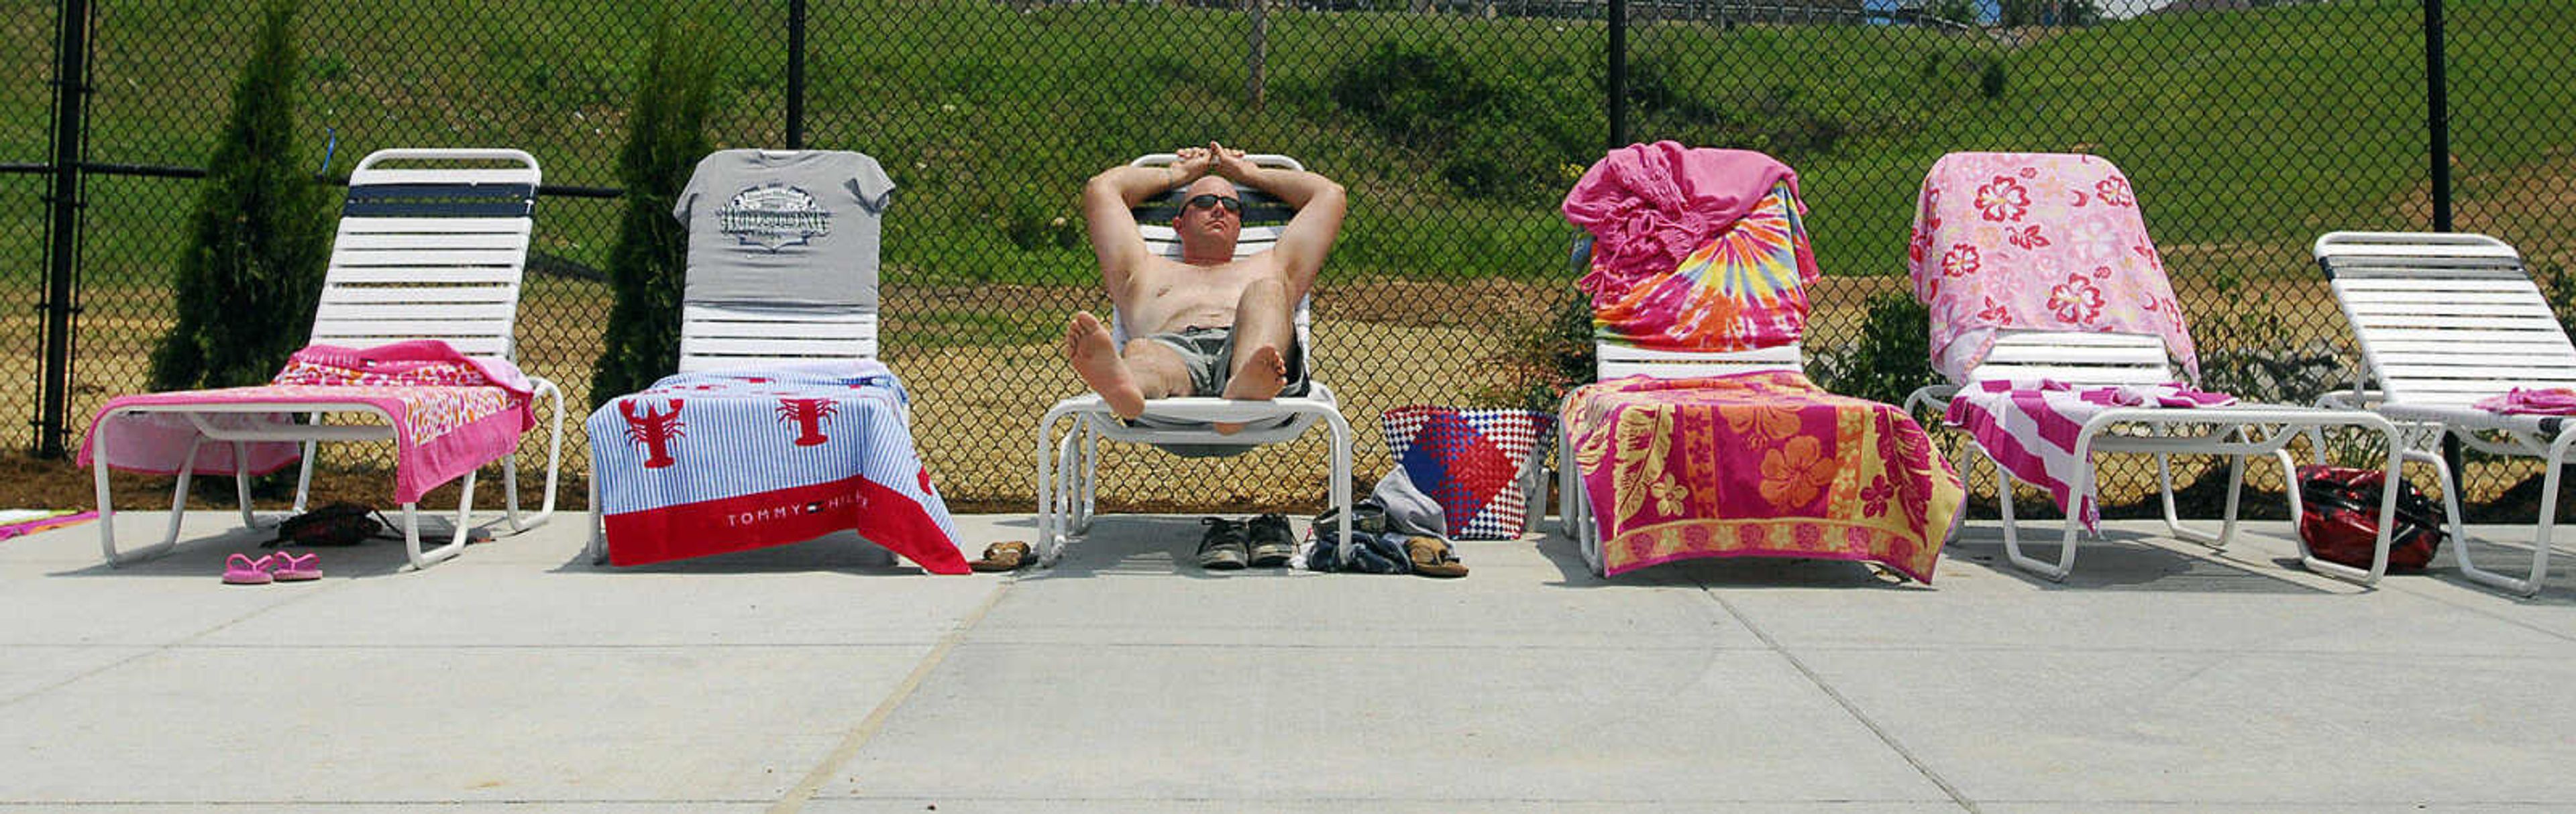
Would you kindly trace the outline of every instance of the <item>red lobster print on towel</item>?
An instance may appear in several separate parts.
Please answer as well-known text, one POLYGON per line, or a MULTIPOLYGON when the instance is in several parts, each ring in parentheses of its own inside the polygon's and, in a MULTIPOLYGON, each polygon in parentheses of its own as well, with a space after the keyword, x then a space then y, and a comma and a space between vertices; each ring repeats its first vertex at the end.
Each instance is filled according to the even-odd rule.
POLYGON ((934 573, 967 573, 951 519, 915 449, 905 417, 906 393, 883 364, 865 361, 677 374, 599 409, 586 421, 593 438, 629 441, 593 444, 591 452, 609 558, 614 565, 635 565, 801 542, 839 531, 853 531, 934 573))
POLYGON ((625 436, 628 441, 643 445, 650 455, 641 465, 648 469, 658 469, 672 466, 676 462, 669 452, 668 445, 671 440, 685 436, 685 423, 678 419, 684 402, 677 398, 668 400, 668 412, 657 412, 647 405, 640 414, 636 411, 639 401, 621 401, 618 405, 619 412, 625 423, 625 436))
POLYGON ((838 409, 830 400, 821 398, 781 398, 777 410, 781 423, 792 422, 798 426, 799 432, 793 443, 798 447, 808 447, 824 444, 830 439, 820 431, 820 423, 838 414, 838 409))

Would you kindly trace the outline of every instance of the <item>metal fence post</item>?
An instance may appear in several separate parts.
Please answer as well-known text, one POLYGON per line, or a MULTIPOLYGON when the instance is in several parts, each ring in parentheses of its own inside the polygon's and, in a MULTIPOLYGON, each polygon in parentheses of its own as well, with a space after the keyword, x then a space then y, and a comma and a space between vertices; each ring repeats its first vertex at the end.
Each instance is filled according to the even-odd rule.
POLYGON ((802 149, 804 145, 805 60, 807 0, 788 0, 788 36, 786 114, 786 140, 788 149, 802 149))
MULTIPOLYGON (((2424 26, 2431 188, 2434 232, 2454 231, 2448 127, 2446 57, 2444 47, 2443 0, 2424 0, 2424 26)), ((2461 443, 2455 435, 2445 433, 2442 437, 2442 457, 2451 474, 2451 481, 2441 484, 2448 494, 2461 496, 2461 502, 2466 503, 2462 485, 2465 481, 2464 460, 2461 443)))
POLYGON ((1627 0, 1610 0, 1608 7, 1609 45, 1607 79, 1608 149, 1616 149, 1628 143, 1624 99, 1625 95, 1627 0))
POLYGON ((69 384, 71 317, 75 309, 73 287, 79 240, 85 100, 90 90, 87 81, 90 10, 87 0, 63 0, 59 11, 55 87, 54 130, 51 157, 52 184, 46 200, 51 214, 47 246, 47 270, 40 407, 34 446, 39 457, 60 458, 65 454, 66 408, 69 384))

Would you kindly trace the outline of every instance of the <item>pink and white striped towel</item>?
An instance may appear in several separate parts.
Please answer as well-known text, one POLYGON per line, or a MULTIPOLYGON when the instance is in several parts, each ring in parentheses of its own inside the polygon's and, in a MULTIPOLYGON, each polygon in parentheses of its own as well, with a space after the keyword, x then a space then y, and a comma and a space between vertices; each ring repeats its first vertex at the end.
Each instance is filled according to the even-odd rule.
MULTIPOLYGON (((2186 408, 2223 406, 2237 403, 2235 396, 2194 390, 2181 384, 2100 386, 2079 389, 2062 382, 2044 379, 2036 381, 1984 381, 1963 388, 1950 400, 1944 423, 1964 430, 2013 477, 2046 488, 2061 511, 2068 511, 2073 489, 2071 483, 2089 463, 2073 451, 2084 424, 2106 411, 2123 408, 2186 408)), ((2098 531, 2099 510, 2095 493, 2089 489, 2082 499, 2080 519, 2088 533, 2098 531)))

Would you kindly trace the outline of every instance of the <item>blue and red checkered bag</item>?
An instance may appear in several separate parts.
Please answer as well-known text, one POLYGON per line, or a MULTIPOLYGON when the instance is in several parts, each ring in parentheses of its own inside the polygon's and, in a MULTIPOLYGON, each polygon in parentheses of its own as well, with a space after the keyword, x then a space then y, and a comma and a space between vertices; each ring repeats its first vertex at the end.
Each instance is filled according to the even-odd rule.
POLYGON ((1532 492, 1543 489, 1544 456, 1555 433, 1555 416, 1543 412, 1515 409, 1468 409, 1415 405, 1390 409, 1381 416, 1384 435, 1392 455, 1415 486, 1440 504, 1451 539, 1515 539, 1525 531, 1532 492))

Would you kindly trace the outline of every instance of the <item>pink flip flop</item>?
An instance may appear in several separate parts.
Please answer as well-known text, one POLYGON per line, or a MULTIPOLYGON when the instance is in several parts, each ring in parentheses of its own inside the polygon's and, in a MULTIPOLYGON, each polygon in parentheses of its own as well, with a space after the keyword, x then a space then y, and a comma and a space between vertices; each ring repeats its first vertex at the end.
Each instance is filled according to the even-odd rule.
POLYGON ((222 580, 225 584, 248 585, 268 584, 276 580, 270 569, 274 566, 273 555, 260 557, 255 560, 243 554, 236 553, 229 555, 222 580))
POLYGON ((273 575, 275 581, 286 582, 318 580, 323 576, 318 564, 318 554, 310 554, 299 556, 282 551, 271 555, 277 560, 273 575))

